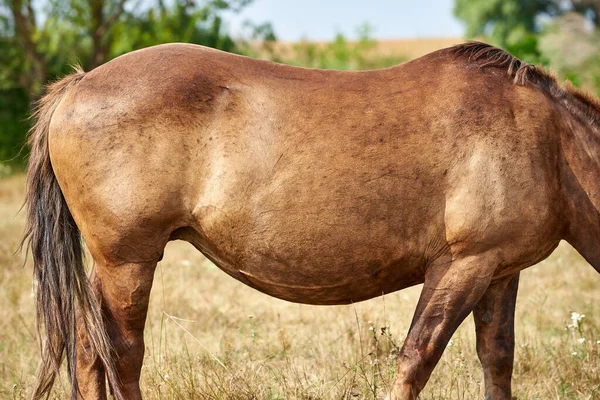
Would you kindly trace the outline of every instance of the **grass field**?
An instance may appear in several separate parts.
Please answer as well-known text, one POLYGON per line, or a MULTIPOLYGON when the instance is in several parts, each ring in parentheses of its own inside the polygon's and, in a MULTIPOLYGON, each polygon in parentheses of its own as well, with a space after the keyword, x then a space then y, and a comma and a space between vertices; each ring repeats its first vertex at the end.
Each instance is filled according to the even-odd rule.
MULTIPOLYGON (((395 373, 395 355, 408 328, 420 289, 416 287, 350 306, 322 307, 293 304, 268 297, 228 277, 188 244, 177 242, 170 244, 157 270, 146 329, 146 355, 142 379, 143 391, 146 399, 361 399, 382 398, 395 373)), ((513 393, 519 399, 600 399, 600 276, 567 245, 562 245, 549 259, 523 273, 517 308, 517 343, 513 393), (572 312, 586 315, 574 327, 572 312)), ((23 197, 24 176, 15 176, 0 181, 0 399, 28 398, 38 358, 34 320, 30 263, 22 268, 22 256, 13 257, 23 225, 23 213, 17 214, 23 197)), ((469 318, 455 334, 421 398, 426 399, 483 399, 482 376, 475 352, 473 323, 469 318)), ((68 386, 64 380, 55 390, 53 398, 66 398, 68 386)))

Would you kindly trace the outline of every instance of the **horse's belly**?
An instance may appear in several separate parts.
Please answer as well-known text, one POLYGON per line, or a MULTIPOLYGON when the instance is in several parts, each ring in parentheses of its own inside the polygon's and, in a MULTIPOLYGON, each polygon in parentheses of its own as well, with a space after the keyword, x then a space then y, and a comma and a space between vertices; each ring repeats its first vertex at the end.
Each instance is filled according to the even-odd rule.
POLYGON ((422 264, 420 260, 407 258, 383 263, 379 260, 366 261, 362 264, 348 266, 328 262, 327 260, 315 260, 315 264, 310 266, 296 266, 283 264, 279 261, 264 259, 257 264, 247 266, 250 268, 237 268, 236 273, 239 280, 260 291, 275 297, 290 301, 309 304, 345 304, 361 301, 415 285, 423 282, 422 264))
POLYGON ((233 277, 262 292, 289 301, 311 304, 345 304, 364 300, 422 283, 426 262, 423 251, 413 242, 397 243, 398 238, 393 236, 381 237, 372 232, 349 236, 344 228, 336 232, 328 229, 319 229, 306 222, 310 235, 303 235, 300 231, 286 230, 274 225, 270 230, 245 235, 234 229, 231 235, 221 237, 211 232, 204 232, 213 239, 202 243, 212 243, 207 247, 202 245, 198 246, 216 265, 233 277))

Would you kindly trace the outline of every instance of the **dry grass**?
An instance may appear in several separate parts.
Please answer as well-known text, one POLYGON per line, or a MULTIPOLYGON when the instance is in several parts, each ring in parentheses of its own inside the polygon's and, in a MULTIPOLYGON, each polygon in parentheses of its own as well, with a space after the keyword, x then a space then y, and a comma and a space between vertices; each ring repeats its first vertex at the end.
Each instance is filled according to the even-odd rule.
POLYGON ((466 40, 462 38, 428 38, 426 39, 415 39, 393 40, 385 40, 377 41, 374 51, 377 55, 385 56, 402 55, 410 59, 416 58, 437 50, 443 48, 450 47, 464 42, 466 40))
MULTIPOLYGON (((419 292, 417 287, 351 306, 321 307, 293 304, 268 297, 228 277, 185 242, 170 243, 157 271, 146 330, 147 349, 141 382, 146 399, 227 399, 231 398, 284 399, 344 399, 381 398, 394 375, 396 347, 400 345, 409 325, 419 292)), ((600 308, 600 276, 567 245, 562 245, 547 261, 523 273, 517 309, 517 344, 514 383, 515 396, 519 399, 600 399, 600 308), (573 311, 586 315, 578 330, 567 329, 573 311)), ((13 256, 23 224, 23 214, 15 216, 23 197, 23 176, 17 176, 0 181, 0 398, 24 398, 28 396, 38 358, 31 291, 31 266, 21 267, 21 258, 13 256)), ((482 376, 475 352, 473 322, 469 319, 457 332, 422 396, 423 399, 483 399, 482 376)), ((65 382, 55 390, 54 398, 65 398, 67 386, 65 382)))
MULTIPOLYGON (((394 64, 413 59, 443 48, 449 47, 465 42, 464 38, 429 38, 425 39, 410 39, 388 40, 379 40, 375 42, 373 47, 365 51, 364 55, 367 59, 396 61, 394 64)), ((262 43, 253 43, 250 48, 260 57, 268 59, 276 58, 282 60, 302 60, 298 53, 298 48, 307 45, 313 44, 319 49, 323 49, 330 45, 330 42, 277 42, 265 48, 262 43)), ((349 41, 348 46, 353 47, 357 42, 349 41)))

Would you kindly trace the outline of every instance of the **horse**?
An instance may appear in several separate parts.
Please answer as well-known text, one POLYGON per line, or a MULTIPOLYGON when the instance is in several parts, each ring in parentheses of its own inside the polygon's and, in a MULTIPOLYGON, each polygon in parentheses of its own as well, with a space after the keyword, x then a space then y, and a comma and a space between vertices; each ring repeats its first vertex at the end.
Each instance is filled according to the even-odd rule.
POLYGON ((300 68, 244 57, 190 44, 165 44, 128 53, 86 73, 79 69, 50 86, 37 107, 28 142, 31 148, 26 192, 27 223, 23 241, 31 248, 37 285, 36 299, 42 356, 34 398, 48 395, 65 357, 74 398, 106 399, 108 386, 116 399, 141 399, 139 381, 144 353, 144 327, 155 268, 168 241, 187 240, 224 272, 259 291, 292 302, 327 305, 357 302, 423 283, 423 288, 405 341, 398 355, 397 375, 388 392, 388 399, 417 399, 457 326, 472 312, 475 319, 477 352, 484 372, 486 399, 510 399, 514 348, 514 314, 520 271, 548 257, 562 239, 567 241, 600 273, 600 101, 570 85, 564 86, 542 69, 523 62, 502 50, 480 42, 466 42, 387 69, 347 72, 300 68), (90 277, 83 264, 83 239, 94 261, 90 277))

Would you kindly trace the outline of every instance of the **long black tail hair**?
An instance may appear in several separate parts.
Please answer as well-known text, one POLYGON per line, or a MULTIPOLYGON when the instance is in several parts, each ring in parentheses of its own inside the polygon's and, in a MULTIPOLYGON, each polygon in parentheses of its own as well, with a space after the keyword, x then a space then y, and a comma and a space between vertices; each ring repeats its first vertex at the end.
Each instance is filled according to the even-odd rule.
POLYGON ((45 94, 37 104, 33 116, 36 121, 30 132, 28 142, 30 149, 29 167, 27 177, 26 201, 27 219, 21 247, 26 243, 33 256, 34 282, 36 286, 37 327, 40 340, 42 359, 37 374, 37 382, 32 397, 36 399, 48 396, 56 378, 59 374, 61 364, 66 354, 68 373, 72 386, 72 399, 76 399, 79 391, 76 376, 76 341, 83 332, 77 332, 76 312, 82 320, 89 347, 101 360, 116 399, 122 399, 118 377, 114 364, 114 354, 104 325, 99 303, 94 295, 86 273, 80 232, 68 208, 51 165, 48 143, 48 132, 52 115, 66 93, 84 77, 85 73, 77 67, 74 73, 48 86, 45 94))

